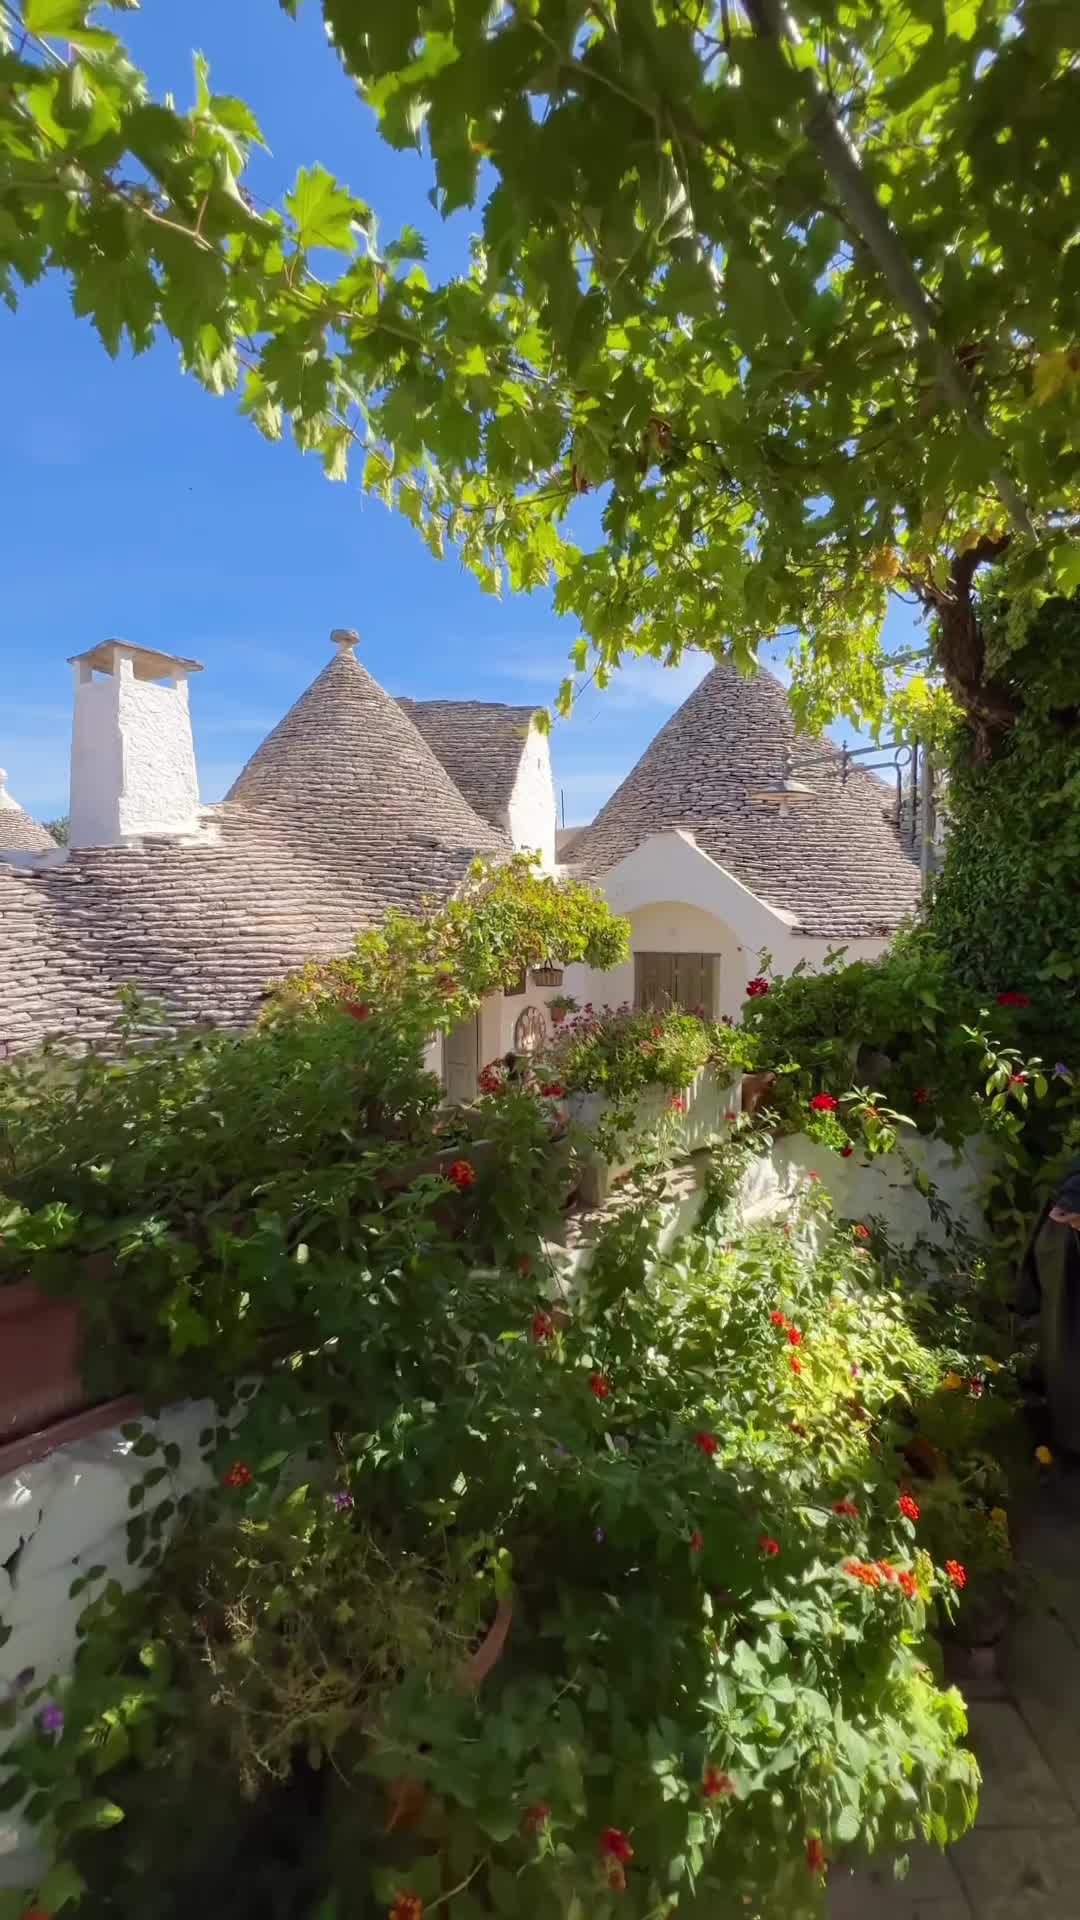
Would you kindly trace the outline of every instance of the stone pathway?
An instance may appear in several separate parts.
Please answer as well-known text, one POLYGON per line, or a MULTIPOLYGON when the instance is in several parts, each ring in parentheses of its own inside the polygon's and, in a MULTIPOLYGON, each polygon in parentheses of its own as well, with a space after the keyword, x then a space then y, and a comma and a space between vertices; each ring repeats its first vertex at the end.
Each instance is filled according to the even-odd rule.
POLYGON ((1034 1575, 1029 1607, 999 1649, 995 1671, 957 1676, 969 1705, 970 1738, 984 1775, 976 1829, 944 1856, 926 1849, 913 1857, 909 1878, 898 1885, 888 1872, 859 1872, 836 1878, 830 1895, 830 1920, 1080 1920, 1080 1472, 1056 1469, 1018 1539, 1018 1554, 1034 1575))

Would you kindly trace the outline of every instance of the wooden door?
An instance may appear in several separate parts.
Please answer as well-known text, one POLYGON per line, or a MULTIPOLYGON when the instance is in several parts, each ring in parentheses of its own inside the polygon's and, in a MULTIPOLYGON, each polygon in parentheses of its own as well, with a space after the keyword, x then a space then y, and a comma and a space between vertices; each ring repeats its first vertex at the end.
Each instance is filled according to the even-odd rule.
POLYGON ((635 1005, 640 1008, 663 1008, 676 1006, 692 1012, 702 1007, 711 1018, 715 1005, 716 956, 711 954, 636 952, 635 957, 635 1005))
POLYGON ((476 1097, 479 1066, 479 1017, 475 1016, 447 1033, 444 1042, 444 1084, 448 1099, 452 1101, 471 1101, 476 1097))

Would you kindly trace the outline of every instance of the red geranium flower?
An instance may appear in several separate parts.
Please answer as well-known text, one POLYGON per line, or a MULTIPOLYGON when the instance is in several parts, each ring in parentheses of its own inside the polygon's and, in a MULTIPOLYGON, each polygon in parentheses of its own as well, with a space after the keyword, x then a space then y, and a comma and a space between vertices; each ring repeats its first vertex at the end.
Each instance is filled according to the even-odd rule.
POLYGON ((851 1559, 843 1563, 843 1571, 866 1586, 874 1588, 880 1586, 880 1573, 875 1565, 856 1559, 851 1559))
POLYGON ((895 1569, 890 1562, 879 1559, 874 1563, 884 1579, 889 1583, 894 1583, 898 1577, 895 1569))
POLYGON ((1011 1072, 1009 1078, 1011 1084, 1018 1085, 1022 1085, 1026 1083, 1026 1074, 1023 1072, 1011 1072))
POLYGON ((527 1829, 535 1832, 548 1823, 551 1815, 551 1810, 549 1804, 539 1801, 527 1808, 523 1817, 523 1824, 527 1829))
POLYGON ((367 1002, 350 999, 343 1002, 343 1010, 356 1020, 365 1020, 369 1017, 371 1009, 367 1002))
POLYGON ((468 1189, 474 1183, 476 1176, 475 1168, 468 1160, 460 1159, 453 1162, 447 1170, 446 1177, 448 1181, 461 1191, 468 1189))
POLYGON ((550 1338, 554 1332, 554 1321, 549 1312, 538 1310, 533 1315, 530 1325, 533 1340, 539 1342, 550 1338))
POLYGON ((789 1357, 789 1365, 792 1372, 799 1375, 802 1371, 801 1362, 797 1356, 793 1355, 789 1357))
POLYGON ((963 1565, 954 1559, 945 1561, 945 1572, 952 1583, 958 1588, 963 1588, 966 1584, 967 1576, 963 1565))
POLYGON ((855 1150, 850 1142, 840 1149, 840 1156, 844 1158, 851 1157, 855 1150))
POLYGON ((772 1324, 782 1328, 787 1325, 785 1315, 779 1310, 773 1310, 769 1317, 772 1324))
POLYGON ((796 1326, 792 1325, 787 1328, 787 1341, 793 1346, 797 1346, 801 1344, 803 1336, 800 1330, 796 1326))
POLYGON ((604 1374, 599 1372, 594 1372, 589 1377, 588 1385, 594 1396, 600 1400, 605 1399, 610 1394, 611 1388, 610 1382, 604 1374))
POLYGON ((929 1091, 927 1087, 919 1085, 913 1089, 913 1100, 917 1105, 925 1104, 929 1098, 929 1091))
POLYGON ((605 1856, 623 1863, 629 1862, 634 1856, 634 1849, 627 1835, 621 1830, 614 1827, 607 1827, 601 1831, 599 1846, 601 1853, 605 1856))
POLYGON ((820 1092, 812 1097, 809 1103, 811 1110, 818 1112, 830 1112, 835 1111, 838 1105, 837 1097, 825 1092, 820 1092))
POLYGON ((710 1432, 703 1429, 694 1433, 693 1438, 694 1445, 706 1456, 711 1456, 716 1453, 718 1445, 717 1438, 710 1432))
POLYGON ((701 1792, 706 1799, 736 1792, 735 1783, 729 1774, 710 1763, 704 1769, 701 1787, 701 1792))
POLYGON ((540 1090, 543 1097, 556 1098, 563 1098, 565 1095, 565 1087, 560 1083, 556 1081, 542 1085, 540 1090))
POLYGON ((241 1488, 251 1483, 253 1477, 251 1468, 245 1463, 237 1461, 222 1475, 222 1484, 228 1488, 241 1488))
POLYGON ((910 1494, 903 1492, 897 1502, 900 1513, 913 1522, 919 1519, 920 1510, 918 1504, 910 1494))
POLYGON ((489 1094, 501 1091, 503 1087, 503 1076, 501 1068, 493 1064, 484 1067, 479 1076, 478 1084, 481 1091, 489 1094))
POLYGON ((651 1029, 652 1038, 657 1038, 661 1036, 662 1033, 662 1029, 660 1025, 653 1025, 651 1029))
POLYGON ((900 1571, 898 1575, 898 1582, 905 1596, 911 1597, 917 1592, 917 1585, 914 1575, 909 1571, 900 1571))
POLYGON ((667 1106, 670 1110, 681 1113, 686 1111, 686 1101, 683 1095, 677 1093, 673 1093, 668 1097, 667 1106))
POLYGON ((697 1528, 690 1534, 689 1545, 692 1553, 697 1553, 702 1550, 704 1543, 703 1535, 697 1528))
POLYGON ((759 1549, 765 1557, 775 1557, 780 1551, 779 1543, 773 1537, 763 1534, 758 1541, 759 1549))
POLYGON ((996 998, 999 1005, 1021 1008, 1027 1007, 1030 1003, 1029 996, 1016 990, 1005 990, 997 994, 996 998))
POLYGON ((857 1517, 858 1511, 857 1505, 852 1500, 844 1498, 833 1503, 832 1511, 836 1514, 848 1517, 857 1517))
POLYGON ((747 997, 753 998, 763 996, 769 992, 769 983, 764 977, 758 976, 748 982, 746 990, 747 997))
POLYGON ((390 1920, 422 1920, 423 1912, 423 1901, 415 1892, 404 1890, 397 1894, 390 1910, 390 1920))
POLYGON ((854 1237, 861 1240, 865 1240, 869 1238, 869 1230, 864 1224, 860 1223, 854 1226, 852 1230, 854 1237))
POLYGON ((810 1835, 806 1842, 806 1859, 809 1870, 814 1873, 818 1873, 824 1869, 826 1861, 823 1843, 820 1837, 816 1835, 810 1835))

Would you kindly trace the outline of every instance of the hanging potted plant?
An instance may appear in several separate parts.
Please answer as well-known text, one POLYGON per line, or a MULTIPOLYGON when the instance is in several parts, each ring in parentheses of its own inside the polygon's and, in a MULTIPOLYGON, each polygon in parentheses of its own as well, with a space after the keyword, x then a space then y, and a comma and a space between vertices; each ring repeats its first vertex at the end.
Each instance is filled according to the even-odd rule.
POLYGON ((564 994, 556 994, 548 1002, 552 1024, 556 1027, 562 1025, 568 1014, 576 1012, 579 1005, 573 996, 564 994))
POLYGON ((532 979, 535 986, 542 987, 557 987, 562 984, 564 973, 564 967, 545 962, 532 968, 532 979))

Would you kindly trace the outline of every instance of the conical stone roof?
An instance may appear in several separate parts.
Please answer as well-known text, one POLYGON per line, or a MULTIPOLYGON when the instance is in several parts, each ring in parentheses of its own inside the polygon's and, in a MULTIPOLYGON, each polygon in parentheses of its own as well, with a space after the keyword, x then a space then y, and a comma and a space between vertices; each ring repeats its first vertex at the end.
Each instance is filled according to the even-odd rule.
POLYGON ((47 829, 29 815, 8 793, 6 787, 6 772, 0 768, 0 854, 5 852, 34 853, 56 850, 57 843, 47 829))
POLYGON ((258 748, 226 796, 226 807, 282 811, 310 824, 310 844, 317 846, 321 824, 347 825, 350 843, 367 865, 373 893, 379 895, 378 873, 384 864, 400 860, 409 843, 446 853, 492 855, 507 851, 507 838, 473 811, 406 713, 373 679, 354 655, 355 634, 335 633, 336 655, 258 748))
POLYGON ((746 678, 730 665, 718 664, 671 717, 621 786, 572 846, 569 861, 574 870, 598 879, 651 836, 677 826, 690 831, 699 847, 768 904, 794 917, 796 931, 827 940, 871 936, 893 930, 918 905, 920 882, 917 862, 895 829, 895 802, 888 789, 868 774, 852 767, 844 784, 838 777, 842 754, 829 742, 797 735, 784 686, 764 669, 746 678), (814 789, 814 797, 792 804, 785 813, 754 797, 781 777, 786 748, 796 757, 827 755, 811 772, 799 772, 799 780, 814 789))

